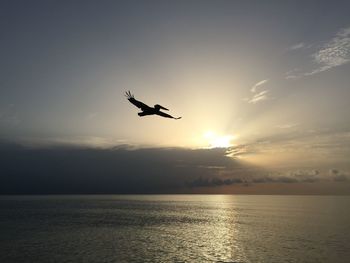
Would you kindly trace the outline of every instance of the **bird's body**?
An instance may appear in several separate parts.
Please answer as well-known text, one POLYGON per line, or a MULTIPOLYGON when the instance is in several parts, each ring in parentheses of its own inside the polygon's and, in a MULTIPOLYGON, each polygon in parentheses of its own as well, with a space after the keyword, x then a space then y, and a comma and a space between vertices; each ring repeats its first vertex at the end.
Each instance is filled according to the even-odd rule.
POLYGON ((169 110, 168 109, 158 104, 154 105, 154 107, 151 107, 147 105, 142 102, 135 99, 134 94, 133 96, 129 90, 125 95, 126 95, 127 99, 134 105, 142 110, 143 111, 138 113, 138 115, 141 117, 149 115, 158 115, 167 118, 177 119, 181 119, 181 117, 176 118, 168 114, 161 111, 160 112, 161 109, 165 110, 169 110))

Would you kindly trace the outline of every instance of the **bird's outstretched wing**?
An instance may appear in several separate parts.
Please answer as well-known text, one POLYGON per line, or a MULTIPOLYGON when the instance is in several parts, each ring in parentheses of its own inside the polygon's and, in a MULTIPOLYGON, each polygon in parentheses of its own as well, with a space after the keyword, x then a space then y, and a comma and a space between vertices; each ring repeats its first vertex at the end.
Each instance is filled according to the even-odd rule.
POLYGON ((129 101, 137 107, 141 109, 143 111, 149 109, 150 107, 142 102, 139 101, 135 99, 134 95, 129 91, 128 90, 125 94, 125 95, 129 101))
POLYGON ((166 113, 160 111, 156 113, 157 115, 167 118, 177 119, 175 120, 180 119, 181 119, 181 117, 177 117, 177 118, 170 115, 166 113))

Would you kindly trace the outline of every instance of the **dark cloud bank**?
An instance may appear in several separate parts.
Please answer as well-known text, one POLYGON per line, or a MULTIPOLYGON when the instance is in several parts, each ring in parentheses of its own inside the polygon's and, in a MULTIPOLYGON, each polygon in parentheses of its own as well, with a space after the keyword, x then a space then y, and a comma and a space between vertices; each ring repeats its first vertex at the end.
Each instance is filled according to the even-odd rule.
MULTIPOLYGON (((217 187, 238 184, 247 186, 260 183, 274 183, 315 182, 319 180, 319 172, 315 170, 305 172, 301 171, 286 175, 272 175, 267 171, 245 164, 226 156, 225 149, 199 149, 195 150, 180 148, 160 148, 134 149, 127 146, 121 146, 110 149, 98 149, 67 146, 39 148, 30 148, 12 144, 1 143, 0 148, 0 194, 90 194, 159 193, 188 193, 197 188, 208 187, 217 187)), ((338 171, 336 179, 340 179, 338 171)))
POLYGON ((122 146, 111 149, 98 149, 75 147, 28 148, 11 144, 2 144, 0 148, 0 165, 1 169, 0 184, 0 194, 9 194, 84 193, 164 193, 173 192, 186 186, 186 182, 201 176, 207 177, 215 174, 219 168, 235 168, 237 164, 225 156, 224 150, 194 150, 175 148, 168 149, 164 148, 132 149, 127 146, 122 146))

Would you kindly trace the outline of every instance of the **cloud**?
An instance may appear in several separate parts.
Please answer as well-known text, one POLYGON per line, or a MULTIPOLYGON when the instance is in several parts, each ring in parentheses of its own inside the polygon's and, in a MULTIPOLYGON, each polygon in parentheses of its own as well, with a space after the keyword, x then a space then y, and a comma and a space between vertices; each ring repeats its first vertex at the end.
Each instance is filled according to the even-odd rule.
POLYGON ((322 48, 312 55, 314 60, 320 67, 304 75, 311 75, 328 70, 329 69, 346 64, 350 61, 350 26, 349 28, 343 29, 338 32, 335 37, 325 44, 322 48))
POLYGON ((337 169, 333 168, 329 170, 329 174, 332 180, 338 182, 344 182, 349 180, 349 175, 346 173, 337 169))
POLYGON ((296 68, 291 70, 290 70, 285 73, 285 78, 288 79, 295 79, 300 78, 303 74, 302 75, 301 70, 300 68, 296 68))
MULTIPOLYGON (((344 65, 350 62, 350 27, 339 30, 334 37, 326 42, 311 55, 313 62, 315 65, 315 69, 308 71, 304 72, 290 71, 286 73, 286 79, 294 79, 299 78, 305 76, 310 76, 339 66, 344 65)), ((293 50, 300 49, 299 45, 295 45, 293 50)))
POLYGON ((276 128, 283 129, 289 129, 297 127, 299 124, 295 123, 288 123, 284 124, 276 125, 276 128))
MULTIPOLYGON (((44 137, 34 138, 30 137, 30 138, 23 137, 16 140, 22 145, 33 148, 49 148, 60 147, 75 148, 79 147, 94 148, 102 148, 107 149, 112 147, 116 145, 123 145, 123 146, 127 144, 127 140, 123 139, 115 139, 106 137, 90 136, 67 136, 63 137, 44 137)), ((131 147, 130 145, 127 147, 131 147)))
MULTIPOLYGON (((201 191, 203 187, 218 187, 216 191, 221 191, 219 187, 239 185, 243 186, 262 183, 312 183, 320 181, 344 181, 349 180, 348 174, 336 169, 330 171, 328 176, 316 169, 301 169, 276 172, 244 161, 244 158, 238 158, 267 152, 276 156, 275 152, 263 147, 270 147, 271 143, 265 144, 257 142, 253 145, 240 145, 231 147, 229 151, 220 148, 212 149, 162 148, 138 148, 127 144, 106 148, 95 148, 84 146, 64 144, 44 145, 30 145, 22 146, 17 144, 0 142, 0 194, 87 194, 160 193, 191 193, 201 191)), ((289 149, 289 145, 281 148, 289 149)))
POLYGON ((264 79, 266 80, 262 80, 258 82, 251 88, 251 92, 255 93, 259 87, 263 85, 269 81, 268 79, 264 79))
POLYGON ((329 172, 330 175, 336 175, 340 172, 338 170, 333 168, 334 169, 330 169, 329 172))
POLYGON ((303 170, 299 169, 298 170, 294 170, 283 172, 272 172, 268 175, 264 177, 260 177, 254 178, 252 182, 255 183, 266 183, 270 182, 277 183, 312 183, 324 180, 319 171, 320 170, 314 169, 307 169, 303 170))
POLYGON ((188 188, 187 182, 199 177, 212 178, 219 177, 221 173, 228 174, 236 173, 242 175, 244 170, 249 169, 247 165, 240 164, 237 160, 227 157, 225 149, 199 149, 195 150, 183 148, 136 148, 125 145, 106 149, 65 145, 61 146, 39 147, 24 147, 16 144, 0 143, 0 165, 1 169, 0 182, 0 194, 66 194, 73 193, 77 194, 100 193, 168 193, 179 192, 183 189, 188 188))
POLYGON ((290 172, 290 177, 293 178, 299 182, 313 182, 320 181, 322 178, 319 176, 320 174, 319 170, 313 169, 315 170, 299 170, 290 172))
POLYGON ((269 99, 268 95, 266 94, 269 93, 269 90, 264 90, 258 93, 254 94, 252 98, 248 99, 248 103, 256 104, 257 103, 261 101, 263 101, 269 99))
POLYGON ((291 171, 283 173, 270 173, 266 175, 259 175, 253 176, 249 178, 221 178, 217 177, 209 178, 204 178, 201 176, 187 183, 188 186, 192 188, 199 187, 215 187, 231 185, 240 184, 244 184, 250 186, 254 184, 273 183, 283 183, 287 184, 296 183, 312 183, 321 181, 324 179, 320 176, 320 172, 315 169, 313 170, 301 170, 291 171))
POLYGON ((295 168, 304 169, 311 166, 321 170, 323 175, 329 178, 328 171, 329 167, 341 167, 349 174, 350 168, 348 160, 350 155, 350 137, 348 131, 338 130, 334 128, 327 130, 315 130, 311 131, 302 129, 303 127, 284 129, 274 129, 274 135, 257 137, 255 140, 247 141, 242 145, 232 146, 228 154, 233 157, 243 161, 245 160, 254 163, 260 163, 277 169, 281 168, 290 170, 295 168))
POLYGON ((241 178, 227 179, 223 179, 215 177, 213 178, 205 178, 199 177, 189 182, 188 181, 187 185, 192 188, 199 187, 211 187, 222 186, 226 185, 239 184, 244 183, 244 180, 240 179, 241 178))
POLYGON ((269 90, 267 89, 263 90, 258 92, 258 89, 269 81, 267 78, 256 83, 250 90, 253 94, 254 93, 252 97, 250 98, 244 98, 243 100, 248 102, 249 103, 255 104, 261 101, 263 101, 269 99, 267 93, 269 93, 269 90))
POLYGON ((288 48, 290 50, 295 50, 300 49, 305 47, 305 44, 302 42, 295 44, 288 48))

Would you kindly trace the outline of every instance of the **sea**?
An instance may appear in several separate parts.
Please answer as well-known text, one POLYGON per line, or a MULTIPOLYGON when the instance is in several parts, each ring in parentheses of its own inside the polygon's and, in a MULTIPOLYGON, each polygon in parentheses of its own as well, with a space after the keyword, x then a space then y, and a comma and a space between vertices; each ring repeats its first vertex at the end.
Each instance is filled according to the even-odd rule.
POLYGON ((285 262, 346 263, 350 262, 350 196, 300 196, 236 195, 76 195, 69 196, 58 195, 47 196, 0 196, 0 263, 12 262, 16 263, 25 262, 45 263, 54 262, 183 262, 285 262))

